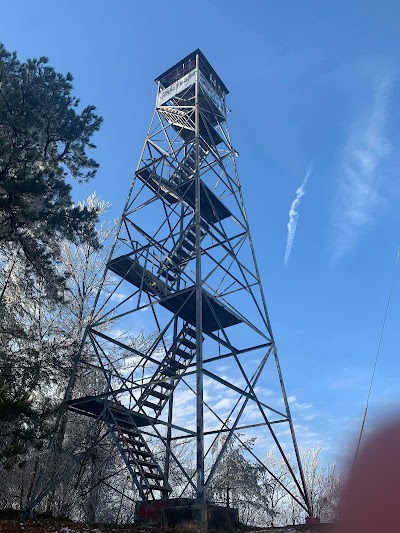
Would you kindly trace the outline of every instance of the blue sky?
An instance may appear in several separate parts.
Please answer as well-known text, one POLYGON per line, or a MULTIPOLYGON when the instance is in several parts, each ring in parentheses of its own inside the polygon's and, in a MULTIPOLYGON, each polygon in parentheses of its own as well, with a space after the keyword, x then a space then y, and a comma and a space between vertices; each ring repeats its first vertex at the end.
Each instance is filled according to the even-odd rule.
MULTIPOLYGON (((240 155, 237 161, 264 288, 286 382, 298 431, 300 445, 321 444, 327 457, 340 461, 360 424, 386 304, 399 238, 399 135, 400 129, 398 24, 400 8, 396 1, 268 1, 206 0, 193 6, 178 1, 152 2, 73 0, 63 4, 41 0, 34 2, 16 0, 2 6, 0 39, 9 50, 17 50, 21 59, 46 55, 57 70, 74 73, 76 93, 84 103, 95 104, 105 123, 96 138, 96 156, 101 165, 96 180, 85 186, 75 186, 75 199, 82 199, 95 190, 112 204, 111 215, 120 215, 156 101, 154 78, 197 47, 202 50, 230 90, 228 98, 231 137, 240 155), (293 208, 299 215, 290 253, 285 259, 290 207, 307 175, 306 184, 293 208)), ((396 279, 372 394, 367 429, 371 430, 382 417, 400 407, 400 362, 398 357, 400 305, 400 279, 396 279)))

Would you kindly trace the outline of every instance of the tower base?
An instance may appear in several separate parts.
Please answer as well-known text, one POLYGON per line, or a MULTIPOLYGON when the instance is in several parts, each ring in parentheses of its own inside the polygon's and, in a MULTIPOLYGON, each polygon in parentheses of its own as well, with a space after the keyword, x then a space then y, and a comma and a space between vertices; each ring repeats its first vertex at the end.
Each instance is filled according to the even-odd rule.
POLYGON ((178 498, 174 499, 136 502, 135 517, 138 523, 160 525, 164 528, 171 528, 182 523, 189 523, 194 524, 204 531, 218 529, 225 529, 238 526, 238 510, 209 503, 198 503, 195 499, 178 498))

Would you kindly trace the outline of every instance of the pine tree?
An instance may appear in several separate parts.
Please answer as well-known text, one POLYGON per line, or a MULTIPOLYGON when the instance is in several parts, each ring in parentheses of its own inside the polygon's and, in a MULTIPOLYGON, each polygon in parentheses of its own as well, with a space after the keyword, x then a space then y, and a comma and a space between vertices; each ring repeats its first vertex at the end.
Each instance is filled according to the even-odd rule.
POLYGON ((90 240, 95 244, 96 234, 94 229, 97 213, 84 207, 74 205, 71 196, 71 186, 66 180, 70 176, 80 182, 87 181, 95 175, 98 165, 95 160, 86 155, 86 149, 95 147, 89 140, 100 127, 102 120, 95 112, 95 107, 87 106, 80 112, 79 99, 72 95, 72 74, 62 75, 48 65, 48 59, 44 57, 20 62, 16 53, 10 53, 0 43, 0 246, 13 247, 25 264, 27 277, 31 279, 38 276, 52 293, 62 285, 63 279, 56 270, 55 265, 60 255, 59 242, 64 238, 76 243, 90 240))
POLYGON ((0 459, 11 461, 25 452, 27 444, 47 431, 43 426, 48 405, 39 405, 37 391, 53 382, 58 350, 54 350, 53 334, 41 330, 42 314, 52 306, 60 304, 67 285, 68 272, 62 268, 62 256, 61 243, 68 241, 78 246, 86 244, 94 248, 99 247, 95 225, 98 219, 99 209, 84 204, 76 205, 72 202, 70 179, 85 183, 95 176, 99 163, 86 155, 86 150, 95 147, 90 141, 94 133, 99 130, 102 120, 96 113, 93 106, 80 107, 80 100, 72 95, 72 76, 57 73, 45 57, 19 62, 16 52, 10 53, 0 43, 0 442, 0 459))

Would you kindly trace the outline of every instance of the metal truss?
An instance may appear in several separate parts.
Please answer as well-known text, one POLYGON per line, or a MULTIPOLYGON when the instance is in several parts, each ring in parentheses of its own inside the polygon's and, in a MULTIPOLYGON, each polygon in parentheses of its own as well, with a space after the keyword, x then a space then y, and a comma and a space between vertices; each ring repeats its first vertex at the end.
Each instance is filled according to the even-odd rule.
POLYGON ((233 439, 238 440, 257 464, 269 471, 262 454, 274 447, 281 455, 293 480, 294 490, 275 478, 310 515, 311 510, 288 402, 258 269, 236 165, 237 153, 233 147, 227 124, 225 100, 228 90, 201 52, 197 50, 157 78, 157 103, 104 275, 105 282, 97 297, 92 318, 82 343, 67 392, 67 406, 70 411, 92 418, 94 424, 102 423, 118 450, 141 499, 155 499, 189 495, 204 500, 222 457, 233 439), (145 346, 136 346, 128 333, 142 328, 152 336, 145 346), (178 445, 183 442, 192 449, 195 460, 190 464, 180 459, 178 445), (76 392, 76 383, 85 383, 85 396, 76 392), (172 484, 171 470, 179 473, 179 484, 172 484), (259 436, 252 448, 247 443, 247 437, 259 436), (96 379, 89 379, 94 371, 96 379))

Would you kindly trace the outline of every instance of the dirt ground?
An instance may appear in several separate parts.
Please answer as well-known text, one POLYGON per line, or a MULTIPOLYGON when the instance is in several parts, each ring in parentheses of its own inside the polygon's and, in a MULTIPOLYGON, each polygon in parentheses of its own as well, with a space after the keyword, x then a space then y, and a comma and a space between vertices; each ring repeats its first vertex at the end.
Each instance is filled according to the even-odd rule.
POLYGON ((160 533, 160 530, 156 528, 147 528, 135 526, 90 525, 86 524, 76 523, 69 521, 46 519, 39 519, 35 520, 30 520, 23 522, 16 520, 0 520, 0 533, 160 533))
MULTIPOLYGON (((121 525, 117 526, 113 525, 98 524, 89 525, 66 520, 44 519, 28 520, 24 522, 14 519, 0 519, 0 533, 166 533, 161 528, 138 525, 121 525)), ((325 533, 329 533, 332 531, 329 525, 322 524, 313 528, 305 526, 287 526, 283 528, 248 528, 244 527, 240 529, 226 531, 221 533, 325 533)), ((200 529, 193 524, 182 524, 169 533, 199 533, 200 529)))

